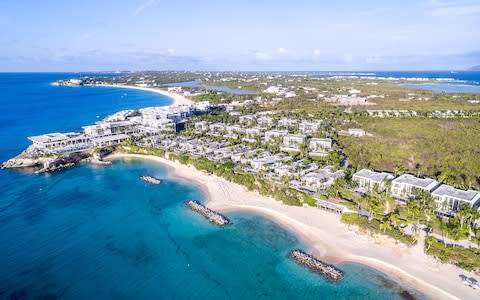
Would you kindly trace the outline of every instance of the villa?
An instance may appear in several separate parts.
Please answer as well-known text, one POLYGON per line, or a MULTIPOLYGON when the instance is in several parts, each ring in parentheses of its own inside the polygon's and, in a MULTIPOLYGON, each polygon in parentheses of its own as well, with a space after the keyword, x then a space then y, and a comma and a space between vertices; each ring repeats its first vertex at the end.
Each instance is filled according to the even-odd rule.
POLYGON ((304 142, 307 136, 303 135, 287 134, 289 135, 284 136, 283 139, 283 144, 280 150, 286 152, 299 152, 301 147, 304 142))
POLYGON ((442 184, 438 188, 434 190, 431 194, 436 203, 438 207, 437 212, 441 215, 450 217, 464 204, 468 205, 472 207, 476 207, 480 205, 480 193, 476 191, 472 190, 460 190, 448 185, 442 184))
POLYGON ((377 172, 366 169, 362 169, 354 174, 352 177, 352 181, 357 182, 359 186, 359 190, 365 193, 369 193, 373 192, 376 186, 379 192, 384 191, 386 187, 385 183, 390 180, 394 178, 393 174, 386 172, 377 172))
POLYGON ((299 128, 300 132, 304 134, 311 133, 315 132, 319 130, 321 125, 321 121, 319 120, 315 121, 303 121, 299 124, 299 128))
POLYGON ((333 173, 331 167, 326 167, 304 175, 301 180, 304 186, 308 187, 309 189, 317 192, 321 190, 324 190, 328 188, 333 184, 335 180, 344 176, 344 170, 339 170, 333 173))
POLYGON ((265 142, 269 142, 270 140, 283 138, 285 136, 288 134, 288 130, 271 130, 265 132, 265 142))
POLYGON ((283 118, 278 121, 278 126, 280 127, 291 128, 297 126, 298 121, 294 119, 283 118))
POLYGON ((392 196, 400 200, 406 200, 411 199, 415 197, 415 191, 420 191, 431 192, 441 184, 433 179, 427 178, 421 178, 408 174, 404 174, 392 180, 391 191, 392 196))
POLYGON ((314 157, 323 157, 328 155, 328 153, 332 148, 332 140, 329 138, 312 138, 309 143, 309 148, 308 146, 309 152, 309 156, 314 157))

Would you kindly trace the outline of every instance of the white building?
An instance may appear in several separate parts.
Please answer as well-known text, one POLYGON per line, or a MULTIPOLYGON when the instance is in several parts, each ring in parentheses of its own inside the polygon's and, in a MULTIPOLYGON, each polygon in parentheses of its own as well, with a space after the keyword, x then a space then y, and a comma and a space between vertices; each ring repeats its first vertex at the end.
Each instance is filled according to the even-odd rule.
POLYGON ((298 123, 298 121, 294 119, 283 118, 279 120, 277 124, 278 124, 279 127, 283 127, 288 128, 296 127, 298 123))
POLYGON ((287 134, 289 135, 284 136, 283 139, 283 144, 281 148, 280 149, 281 151, 290 152, 299 152, 301 147, 304 142, 307 136, 303 135, 287 134))
POLYGON ((86 135, 78 133, 71 132, 67 133, 52 133, 36 136, 27 137, 29 140, 33 142, 33 146, 38 149, 44 152, 49 153, 63 153, 76 152, 86 150, 92 147, 92 144, 90 140, 86 135))
POLYGON ((214 123, 209 125, 209 129, 210 133, 215 134, 221 134, 225 133, 226 129, 226 125, 222 123, 214 123))
POLYGON ((347 130, 348 135, 358 137, 362 137, 367 135, 367 132, 364 130, 360 128, 351 128, 347 130))
POLYGON ((385 183, 390 180, 394 178, 393 174, 385 172, 377 172, 366 169, 362 169, 354 174, 351 179, 358 184, 361 191, 368 192, 372 192, 374 189, 374 187, 378 187, 378 191, 384 191, 386 187, 385 183))
POLYGON ((403 200, 407 200, 415 197, 414 196, 415 190, 419 190, 427 192, 431 192, 441 184, 435 180, 428 178, 421 178, 414 176, 410 174, 404 174, 392 180, 391 191, 392 196, 398 199, 403 200))
POLYGON ((312 157, 323 157, 328 155, 328 153, 332 148, 332 140, 329 138, 312 138, 309 143, 309 155, 312 157))
POLYGON ((303 121, 299 124, 299 128, 300 132, 304 134, 311 133, 315 132, 319 130, 321 125, 321 121, 319 120, 315 121, 303 121))
POLYGON ((273 121, 271 117, 263 116, 257 118, 257 124, 261 126, 269 126, 273 124, 273 121))
POLYGON ((471 189, 466 191, 458 189, 448 185, 443 184, 434 190, 431 194, 433 198, 437 204, 439 213, 449 216, 451 215, 460 208, 462 204, 466 204, 472 207, 476 207, 480 205, 480 193, 471 189))
POLYGON ((271 130, 265 132, 265 142, 268 142, 274 139, 278 139, 282 138, 288 134, 288 130, 271 130))
POLYGON ((260 130, 262 129, 258 128, 254 127, 255 128, 249 128, 245 129, 245 134, 246 134, 248 138, 255 138, 261 136, 262 131, 260 130))
POLYGON ((344 176, 344 170, 339 170, 333 173, 330 167, 326 167, 307 174, 303 176, 301 180, 305 187, 313 191, 317 191, 324 190, 328 188, 333 184, 336 179, 344 176))

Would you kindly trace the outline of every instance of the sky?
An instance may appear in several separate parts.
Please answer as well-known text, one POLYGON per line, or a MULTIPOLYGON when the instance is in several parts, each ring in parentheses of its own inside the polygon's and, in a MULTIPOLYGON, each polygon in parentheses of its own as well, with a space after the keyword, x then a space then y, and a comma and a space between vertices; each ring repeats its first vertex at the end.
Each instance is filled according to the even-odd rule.
POLYGON ((340 0, 336 1, 310 0, 281 1, 263 0, 244 0, 240 1, 186 0, 101 0, 62 1, 56 0, 0 0, 0 71, 80 71, 157 70, 278 71, 375 70, 461 70, 480 64, 480 0, 340 0))

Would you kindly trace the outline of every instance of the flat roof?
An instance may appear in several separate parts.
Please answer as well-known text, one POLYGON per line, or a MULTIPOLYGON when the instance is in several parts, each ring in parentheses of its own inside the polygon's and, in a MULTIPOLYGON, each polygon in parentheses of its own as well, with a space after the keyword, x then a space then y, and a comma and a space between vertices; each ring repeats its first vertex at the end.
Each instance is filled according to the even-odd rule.
POLYGON ((72 137, 78 136, 81 134, 79 133, 71 132, 65 133, 61 133, 55 132, 57 133, 50 133, 37 136, 32 136, 27 138, 33 142, 42 143, 54 142, 68 139, 72 137))
POLYGON ((367 169, 362 169, 354 174, 354 176, 362 177, 365 178, 379 182, 383 181, 387 178, 389 179, 393 178, 393 175, 391 173, 385 172, 377 172, 367 169))
POLYGON ((403 183, 411 185, 417 187, 422 188, 426 188, 432 184, 433 183, 437 183, 437 181, 433 179, 429 178, 421 178, 414 176, 410 174, 404 174, 395 179, 391 182, 396 183, 403 183))
POLYGON ((467 191, 454 188, 454 187, 447 185, 443 184, 431 193, 433 194, 431 195, 446 196, 453 197, 459 199, 470 202, 476 198, 478 199, 480 195, 480 193, 476 191, 472 190, 467 190, 467 191))
POLYGON ((125 134, 118 134, 116 135, 104 136, 91 139, 95 142, 105 142, 128 138, 129 136, 125 134))

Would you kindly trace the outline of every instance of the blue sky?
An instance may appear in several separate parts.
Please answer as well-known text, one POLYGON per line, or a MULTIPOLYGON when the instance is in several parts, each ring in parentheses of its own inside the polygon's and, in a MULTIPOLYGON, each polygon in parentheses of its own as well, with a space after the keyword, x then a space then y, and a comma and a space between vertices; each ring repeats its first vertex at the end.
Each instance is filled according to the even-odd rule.
POLYGON ((480 0, 441 0, 363 1, 351 0, 337 1, 307 0, 285 1, 258 0, 228 1, 170 1, 160 0, 96 1, 84 0, 78 1, 36 0, 14 1, 0 0, 0 71, 85 71, 108 70, 356 70, 408 70, 461 69, 480 64, 480 0))

